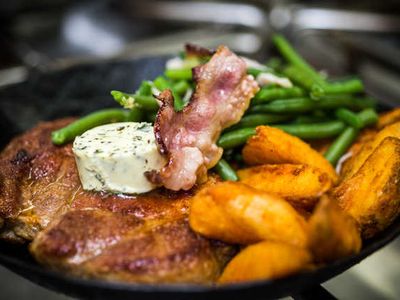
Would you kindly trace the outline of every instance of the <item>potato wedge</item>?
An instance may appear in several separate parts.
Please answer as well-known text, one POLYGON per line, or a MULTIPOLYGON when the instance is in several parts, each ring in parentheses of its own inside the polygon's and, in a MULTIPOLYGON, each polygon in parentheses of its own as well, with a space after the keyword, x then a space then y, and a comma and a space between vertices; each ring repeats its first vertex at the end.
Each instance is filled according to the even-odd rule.
POLYGON ((393 137, 385 137, 355 174, 350 178, 342 181, 333 191, 333 196, 338 200, 338 204, 356 220, 360 224, 363 238, 370 238, 380 231, 386 228, 400 213, 400 191, 399 187, 400 177, 400 139, 393 137))
POLYGON ((400 122, 398 122, 386 127, 377 133, 371 141, 367 141, 363 144, 361 149, 346 161, 341 171, 341 181, 345 180, 353 176, 361 167, 367 159, 374 151, 386 137, 395 137, 400 138, 400 122))
POLYGON ((307 225, 305 221, 295 210, 291 205, 281 198, 267 194, 241 183, 235 182, 223 182, 203 189, 193 197, 189 219, 191 228, 196 232, 207 237, 231 243, 244 244, 249 244, 265 240, 271 240, 283 242, 301 247, 306 247, 308 238, 307 225))
POLYGON ((220 284, 233 283, 254 280, 263 280, 274 279, 287 276, 305 269, 311 263, 312 258, 308 250, 281 243, 266 241, 246 247, 229 262, 218 281, 220 284))
POLYGON ((379 129, 383 129, 383 128, 392 124, 400 121, 400 108, 396 108, 388 112, 386 112, 380 115, 379 118, 378 122, 375 126, 379 129))
POLYGON ((361 249, 361 237, 357 222, 348 214, 339 207, 334 201, 329 199, 327 196, 323 196, 314 211, 309 220, 310 244, 310 249, 314 256, 315 262, 321 262, 328 263, 343 257, 358 253, 361 249))
POLYGON ((335 183, 337 179, 337 175, 331 164, 320 154, 300 139, 294 136, 290 135, 279 129, 267 126, 258 126, 256 129, 256 135, 249 139, 243 150, 243 157, 246 163, 250 165, 277 164, 287 163, 294 164, 306 164, 320 169, 331 177, 335 183))
POLYGON ((267 193, 279 196, 292 203, 296 206, 308 208, 313 208, 321 195, 330 189, 332 185, 332 181, 328 175, 317 168, 308 165, 282 164, 276 165, 263 165, 239 170, 238 174, 240 181, 255 188, 263 191, 267 193))

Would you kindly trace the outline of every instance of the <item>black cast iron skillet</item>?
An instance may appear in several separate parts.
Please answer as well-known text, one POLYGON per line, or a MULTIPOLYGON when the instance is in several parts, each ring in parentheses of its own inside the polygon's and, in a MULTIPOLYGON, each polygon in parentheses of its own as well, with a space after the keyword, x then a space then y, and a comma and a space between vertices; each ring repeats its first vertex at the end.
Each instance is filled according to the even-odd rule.
MULTIPOLYGON (((132 91, 140 84, 141 80, 154 78, 163 72, 165 58, 147 58, 126 62, 112 62, 90 65, 73 67, 66 70, 49 73, 31 73, 27 81, 0 90, 0 145, 1 149, 14 135, 34 126, 39 120, 52 120, 60 117, 82 115, 103 107, 116 106, 108 92, 113 89, 132 91)), ((267 299, 293 295, 303 295, 312 288, 346 270, 391 241, 400 234, 400 217, 390 227, 374 238, 364 243, 363 250, 357 255, 340 260, 317 270, 303 273, 279 280, 252 282, 218 287, 191 285, 160 285, 126 284, 115 282, 82 279, 55 272, 39 265, 33 260, 25 246, 17 246, 4 243, 0 243, 0 263, 16 273, 44 287, 75 297, 93 299, 231 299, 267 299)))

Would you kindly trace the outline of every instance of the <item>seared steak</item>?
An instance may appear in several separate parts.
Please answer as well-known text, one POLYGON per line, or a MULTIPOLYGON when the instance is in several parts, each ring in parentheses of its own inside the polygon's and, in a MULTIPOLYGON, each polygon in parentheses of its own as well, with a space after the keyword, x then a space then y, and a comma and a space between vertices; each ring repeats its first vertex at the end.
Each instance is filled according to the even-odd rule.
MULTIPOLYGON (((41 123, 35 128, 13 140, 0 155, 0 238, 16 242, 33 241, 30 247, 31 252, 38 261, 53 268, 86 277, 149 283, 173 282, 208 283, 217 278, 226 262, 234 252, 233 247, 201 237, 189 229, 187 218, 191 197, 196 189, 186 192, 172 192, 161 189, 139 196, 118 195, 83 191, 80 182, 70 144, 60 147, 52 145, 50 138, 50 132, 67 124, 73 119, 64 119, 51 122, 41 123)), ((212 176, 207 184, 212 184, 213 180, 212 176)))
POLYGON ((73 119, 65 119, 41 124, 35 128, 16 138, 4 149, 0 156, 0 218, 5 220, 3 228, 0 232, 0 237, 11 241, 20 242, 33 239, 38 232, 46 226, 56 216, 67 210, 73 196, 80 187, 79 177, 75 167, 74 157, 70 145, 57 147, 52 144, 50 138, 51 131, 56 128, 63 127, 73 119))

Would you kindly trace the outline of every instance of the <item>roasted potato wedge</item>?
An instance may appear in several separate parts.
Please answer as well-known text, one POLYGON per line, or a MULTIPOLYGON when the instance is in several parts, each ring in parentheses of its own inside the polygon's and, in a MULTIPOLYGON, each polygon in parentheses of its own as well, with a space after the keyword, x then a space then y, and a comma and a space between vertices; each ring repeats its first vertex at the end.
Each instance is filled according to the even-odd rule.
POLYGON ((324 172, 327 173, 334 182, 337 180, 337 175, 331 164, 320 154, 300 139, 294 136, 290 135, 279 129, 267 126, 260 126, 256 128, 256 134, 248 140, 243 150, 243 157, 246 163, 250 165, 277 164, 289 163, 290 164, 306 164, 320 169, 324 172))
POLYGON ((313 208, 320 196, 331 188, 333 182, 328 175, 317 168, 307 165, 282 164, 276 165, 263 165, 239 170, 238 174, 240 181, 262 191, 279 196, 299 207, 313 208))
POLYGON ((341 181, 345 180, 353 176, 361 167, 367 159, 374 151, 386 137, 395 137, 400 138, 400 122, 398 122, 386 127, 375 135, 373 139, 366 141, 358 152, 354 153, 354 156, 350 157, 343 166, 341 172, 341 181))
POLYGON ((308 238, 307 225, 303 217, 300 216, 291 205, 284 200, 276 196, 270 195, 250 187, 242 183, 234 182, 223 182, 203 189, 194 196, 191 207, 189 219, 191 228, 196 232, 207 237, 224 241, 229 243, 246 244, 255 243, 264 240, 269 240, 278 241, 302 247, 306 247, 308 238))
POLYGON ((227 283, 233 283, 254 280, 265 280, 283 277, 300 271, 308 267, 312 260, 312 257, 307 249, 296 247, 282 243, 265 241, 247 247, 231 260, 226 267, 218 282, 222 284, 227 283))
POLYGON ((334 201, 329 199, 327 196, 323 196, 314 211, 309 220, 310 248, 316 262, 321 262, 328 263, 343 257, 358 253, 361 249, 361 237, 357 222, 348 214, 339 207, 334 201))
POLYGON ((387 227, 400 214, 400 191, 399 187, 400 177, 400 139, 392 137, 386 137, 376 148, 359 169, 351 178, 342 181, 333 191, 333 195, 338 201, 339 205, 355 219, 361 225, 362 234, 364 238, 369 238, 387 227))
POLYGON ((400 121, 400 108, 396 108, 388 112, 386 112, 380 115, 379 118, 378 122, 375 126, 379 129, 383 129, 383 128, 392 124, 400 121))

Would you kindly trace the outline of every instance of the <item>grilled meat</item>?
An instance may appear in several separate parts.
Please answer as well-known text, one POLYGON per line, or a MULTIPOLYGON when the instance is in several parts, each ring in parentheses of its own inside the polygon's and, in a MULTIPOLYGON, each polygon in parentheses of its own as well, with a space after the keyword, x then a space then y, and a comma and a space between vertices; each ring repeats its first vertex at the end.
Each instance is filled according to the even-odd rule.
MULTIPOLYGON (((119 195, 84 191, 81 186, 70 144, 60 147, 53 146, 50 139, 50 132, 67 124, 73 119, 65 119, 41 124, 35 128, 16 138, 7 146, 0 156, 0 238, 16 242, 33 241, 30 247, 31 252, 38 261, 53 268, 86 277, 148 283, 175 282, 207 283, 216 279, 227 261, 233 253, 233 247, 203 238, 191 231, 187 221, 188 209, 195 189, 185 192, 172 192, 161 189, 139 196, 119 195)), ((206 184, 212 184, 215 179, 211 178, 206 184)))
POLYGON ((171 282, 205 283, 216 279, 221 270, 221 261, 226 260, 229 248, 203 238, 192 232, 185 219, 178 219, 165 222, 147 222, 131 216, 97 210, 72 211, 68 212, 39 234, 32 244, 31 249, 38 261, 54 268, 70 272, 86 277, 98 277, 113 280, 148 283, 171 282))
POLYGON ((74 195, 80 186, 78 174, 75 167, 74 157, 70 146, 56 147, 50 142, 50 132, 56 128, 63 127, 73 119, 65 119, 41 124, 35 128, 16 138, 4 149, 0 156, 0 219, 4 220, 3 228, 0 232, 0 238, 16 242, 31 241, 39 231, 45 227, 52 219, 66 210, 74 195))

